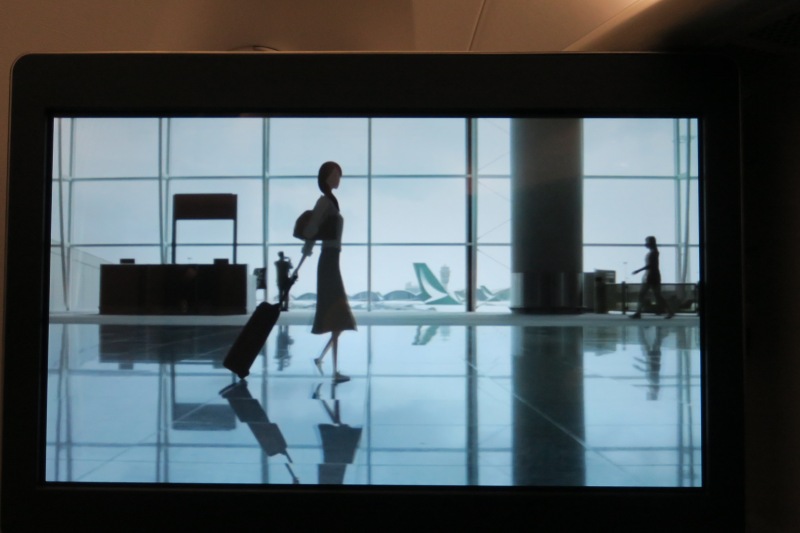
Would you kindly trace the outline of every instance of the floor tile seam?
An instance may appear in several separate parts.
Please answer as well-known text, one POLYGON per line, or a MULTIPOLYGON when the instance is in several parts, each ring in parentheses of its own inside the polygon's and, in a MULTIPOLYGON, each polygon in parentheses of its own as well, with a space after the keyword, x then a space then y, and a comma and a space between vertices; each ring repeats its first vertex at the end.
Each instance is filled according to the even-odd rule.
POLYGON ((551 424, 580 445, 585 449, 588 448, 586 441, 563 425, 558 422, 553 418, 524 398, 499 384, 497 385, 505 389, 511 396, 514 400, 523 404, 536 414, 551 424))
MULTIPOLYGON (((96 467, 85 473, 78 479, 74 481, 79 481, 83 478, 92 474, 102 468, 106 465, 121 462, 116 460, 130 451, 137 448, 137 444, 123 448, 116 454, 100 462, 96 467)), ((138 441, 138 444, 144 444, 148 439, 152 439, 158 435, 161 430, 160 429, 146 435, 138 441)), ((203 406, 210 405, 210 401, 198 405, 197 407, 184 414, 179 420, 203 408, 203 406)), ((151 446, 159 446, 159 443, 152 443, 151 446)), ((175 420, 172 421, 174 424, 175 420)))
POLYGON ((535 413, 551 424, 580 445, 584 449, 585 453, 592 453, 600 457, 610 465, 617 469, 621 469, 617 464, 603 453, 593 449, 584 438, 577 435, 535 406, 528 401, 513 392, 513 391, 506 389, 512 397, 524 404, 535 413))
MULTIPOLYGON (((124 463, 124 461, 118 461, 117 459, 122 456, 135 447, 128 447, 123 449, 112 457, 106 459, 98 462, 97 466, 84 473, 76 479, 71 481, 76 482, 80 482, 87 477, 94 474, 106 466, 114 464, 124 463)), ((148 464, 152 464, 154 461, 148 461, 148 464)))

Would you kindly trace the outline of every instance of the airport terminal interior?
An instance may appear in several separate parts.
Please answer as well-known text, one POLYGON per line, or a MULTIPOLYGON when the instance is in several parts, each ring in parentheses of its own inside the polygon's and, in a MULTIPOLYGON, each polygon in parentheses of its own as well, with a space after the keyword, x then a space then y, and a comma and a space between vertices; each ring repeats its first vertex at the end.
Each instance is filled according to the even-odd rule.
POLYGON ((307 117, 149 118, 58 117, 54 122, 47 411, 46 480, 61 482, 412 485, 695 487, 703 485, 703 407, 700 300, 701 266, 697 121, 693 117, 560 119, 307 117), (351 379, 334 381, 330 354, 319 369, 314 363, 328 337, 313 334, 319 244, 301 267, 279 319, 244 381, 222 366, 223 358, 258 302, 278 302, 278 281, 300 264, 302 242, 291 235, 296 217, 318 199, 317 169, 329 159, 340 163, 344 175, 336 192, 344 222, 341 255, 342 278, 358 327, 339 337, 339 369, 351 379), (650 295, 639 303, 647 236, 657 237, 664 303, 650 295), (631 319, 641 304, 642 318, 631 319))

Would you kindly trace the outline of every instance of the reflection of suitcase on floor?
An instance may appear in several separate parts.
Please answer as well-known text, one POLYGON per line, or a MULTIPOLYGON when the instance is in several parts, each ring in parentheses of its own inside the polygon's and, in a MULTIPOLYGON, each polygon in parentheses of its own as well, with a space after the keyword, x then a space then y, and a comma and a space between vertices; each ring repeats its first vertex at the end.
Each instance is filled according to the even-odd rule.
POLYGON ((263 302, 258 305, 229 350, 223 362, 223 366, 227 368, 243 379, 249 374, 249 370, 264 344, 270 332, 276 323, 280 314, 280 305, 263 302))
POLYGON ((264 451, 269 456, 283 454, 290 460, 285 439, 277 424, 270 421, 266 412, 258 401, 252 397, 245 381, 240 381, 235 385, 226 387, 219 393, 229 401, 231 407, 241 422, 246 423, 249 427, 264 451))

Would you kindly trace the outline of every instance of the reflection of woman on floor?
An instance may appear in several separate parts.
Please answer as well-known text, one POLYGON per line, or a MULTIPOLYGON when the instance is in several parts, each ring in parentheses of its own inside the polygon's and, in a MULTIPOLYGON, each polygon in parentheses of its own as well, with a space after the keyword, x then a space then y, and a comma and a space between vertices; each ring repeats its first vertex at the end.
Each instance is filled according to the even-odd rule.
POLYGON ((348 303, 339 267, 343 222, 338 201, 331 190, 339 188, 343 171, 337 163, 330 161, 320 167, 318 177, 318 186, 323 195, 317 200, 312 216, 303 234, 306 240, 303 250, 303 256, 310 256, 316 240, 322 240, 321 251, 317 272, 317 298, 316 311, 312 329, 315 334, 331 333, 331 337, 319 357, 314 360, 318 369, 322 374, 322 362, 329 349, 333 351, 333 381, 339 383, 350 379, 338 371, 338 338, 343 330, 356 330, 356 323, 348 303))
POLYGON ((674 314, 669 307, 661 292, 661 277, 659 265, 659 252, 657 246, 655 237, 649 235, 645 241, 645 245, 649 250, 646 256, 645 262, 645 266, 634 271, 633 275, 645 270, 643 278, 638 300, 638 306, 637 310, 630 318, 637 319, 641 318, 641 313, 648 293, 652 291, 655 298, 660 309, 666 309, 667 314, 666 318, 672 318, 674 314))
POLYGON ((356 451, 358 447, 362 431, 362 427, 352 427, 342 422, 341 417, 339 400, 335 398, 336 382, 331 387, 331 398, 332 406, 328 405, 328 401, 321 398, 320 391, 322 384, 317 386, 312 398, 320 401, 332 423, 323 423, 318 425, 323 451, 323 463, 318 465, 318 479, 320 484, 343 484, 347 465, 353 463, 356 451))
POLYGON ((661 352, 661 345, 666 333, 659 327, 652 328, 647 330, 643 327, 639 327, 639 337, 643 352, 645 358, 636 358, 634 366, 636 369, 645 373, 648 383, 648 387, 647 400, 657 400, 659 395, 660 387, 660 377, 662 353, 661 352))

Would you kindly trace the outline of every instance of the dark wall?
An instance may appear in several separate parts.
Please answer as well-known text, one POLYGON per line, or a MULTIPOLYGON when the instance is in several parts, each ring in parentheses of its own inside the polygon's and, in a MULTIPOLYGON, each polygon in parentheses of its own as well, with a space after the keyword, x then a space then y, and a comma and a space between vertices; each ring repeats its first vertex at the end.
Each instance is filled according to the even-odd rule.
POLYGON ((745 272, 746 352, 745 371, 746 415, 746 487, 748 531, 800 531, 800 371, 800 58, 783 58, 748 53, 739 54, 742 76, 745 272))

